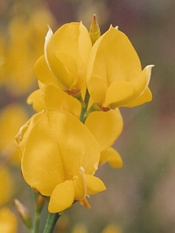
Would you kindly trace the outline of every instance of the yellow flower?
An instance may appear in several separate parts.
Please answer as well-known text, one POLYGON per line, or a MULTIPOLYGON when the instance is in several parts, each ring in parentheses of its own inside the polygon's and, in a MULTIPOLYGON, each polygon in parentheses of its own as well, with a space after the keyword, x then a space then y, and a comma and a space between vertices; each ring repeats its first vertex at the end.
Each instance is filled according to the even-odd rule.
POLYGON ((8 209, 7 208, 3 208, 1 209, 0 210, 0 232, 7 233, 16 233, 17 231, 17 222, 16 218, 12 212, 8 209))
POLYGON ((123 120, 121 115, 119 109, 114 109, 116 110, 111 110, 107 112, 92 112, 88 117, 85 123, 85 124, 94 136, 99 144, 101 153, 100 162, 100 163, 107 162, 113 167, 115 168, 119 168, 123 166, 122 160, 118 152, 112 148, 111 147, 115 141, 121 133, 123 128, 123 120))
POLYGON ((62 211, 71 206, 75 200, 88 207, 90 207, 86 199, 86 195, 90 195, 105 190, 105 186, 101 180, 93 176, 98 167, 100 156, 100 149, 94 137, 85 125, 84 125, 75 117, 68 113, 61 113, 53 111, 43 111, 35 115, 21 129, 16 139, 22 156, 21 165, 24 178, 29 185, 39 191, 43 196, 50 196, 49 207, 49 212, 53 213, 62 211))
POLYGON ((99 38, 94 45, 91 51, 89 59, 87 75, 88 89, 91 96, 95 103, 96 103, 103 108, 116 108, 122 106, 131 107, 139 105, 152 100, 152 96, 148 86, 150 78, 152 65, 147 66, 142 70, 139 58, 131 43, 125 34, 121 32, 117 29, 111 26, 108 31, 99 38))
POLYGON ((62 86, 63 90, 68 91, 72 93, 77 93, 85 87, 86 81, 87 60, 92 46, 88 31, 82 23, 70 23, 64 25, 57 30, 54 34, 50 28, 46 36, 45 44, 44 48, 44 56, 39 58, 35 66, 35 73, 40 81, 46 84, 50 83, 50 84, 62 86), (48 76, 41 76, 41 73, 43 73, 43 69, 46 70, 50 69, 47 72, 48 76))

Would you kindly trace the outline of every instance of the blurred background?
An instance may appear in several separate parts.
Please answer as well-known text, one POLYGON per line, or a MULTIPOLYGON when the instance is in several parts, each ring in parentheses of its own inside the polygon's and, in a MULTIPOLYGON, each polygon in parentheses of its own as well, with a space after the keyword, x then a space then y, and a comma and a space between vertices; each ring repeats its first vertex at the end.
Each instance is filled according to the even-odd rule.
POLYGON ((33 67, 36 60, 43 52, 44 38, 49 24, 54 31, 62 24, 73 21, 81 21, 89 29, 94 12, 96 15, 103 34, 111 25, 116 26, 128 36, 137 51, 143 66, 154 64, 150 87, 153 94, 153 102, 131 109, 121 109, 125 123, 123 132, 113 147, 121 154, 124 164, 123 168, 116 170, 106 165, 101 166, 97 173, 107 186, 107 191, 91 197, 90 202, 92 209, 88 210, 77 204, 65 211, 59 221, 56 232, 86 232, 101 233, 108 225, 115 224, 117 233, 175 233, 175 97, 175 32, 174 28, 175 22, 175 5, 173 0, 137 0, 133 1, 125 0, 91 0, 87 1, 77 0, 36 0, 0 0, 0 149, 1 153, 0 158, 0 227, 5 221, 2 217, 5 210, 7 215, 6 220, 14 222, 10 232, 28 233, 19 218, 15 220, 17 213, 14 207, 13 199, 17 198, 33 212, 32 201, 33 197, 31 191, 22 179, 19 166, 19 160, 14 146, 13 139, 18 130, 33 113, 32 107, 26 104, 26 97, 37 88, 37 81, 33 73, 33 67))

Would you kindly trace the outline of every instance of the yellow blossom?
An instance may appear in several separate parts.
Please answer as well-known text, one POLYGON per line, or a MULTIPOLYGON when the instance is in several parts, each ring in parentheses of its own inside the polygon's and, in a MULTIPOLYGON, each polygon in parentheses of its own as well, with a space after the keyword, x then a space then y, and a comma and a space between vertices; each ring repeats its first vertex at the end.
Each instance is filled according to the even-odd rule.
POLYGON ((105 186, 101 180, 93 176, 98 167, 100 156, 100 149, 94 137, 85 125, 84 125, 75 117, 68 113, 61 113, 53 111, 43 111, 34 115, 20 131, 16 139, 22 156, 21 165, 24 178, 29 185, 39 191, 43 196, 50 196, 49 209, 51 213, 59 212, 71 206, 74 201, 79 201, 85 205, 89 206, 85 195, 90 195, 105 190, 105 186))
POLYGON ((111 26, 108 31, 99 38, 94 45, 91 51, 89 59, 87 75, 88 89, 91 96, 95 103, 96 103, 103 108, 116 108, 122 106, 131 107, 139 105, 152 100, 152 96, 148 86, 149 82, 151 73, 152 65, 147 66, 142 70, 139 58, 135 50, 126 35, 117 29, 111 26))
POLYGON ((17 220, 15 216, 10 210, 6 208, 2 208, 1 210, 0 208, 0 232, 5 233, 16 233, 17 231, 17 220))
POLYGON ((82 23, 70 23, 64 25, 57 30, 54 34, 50 28, 46 36, 45 44, 44 49, 44 56, 39 58, 35 66, 35 73, 40 81, 46 84, 51 84, 61 86, 63 90, 68 91, 72 93, 76 93, 80 91, 85 87, 86 81, 86 74, 88 57, 91 49, 92 45, 88 31, 82 23), (40 75, 43 74, 43 70, 47 72, 48 75, 40 75))

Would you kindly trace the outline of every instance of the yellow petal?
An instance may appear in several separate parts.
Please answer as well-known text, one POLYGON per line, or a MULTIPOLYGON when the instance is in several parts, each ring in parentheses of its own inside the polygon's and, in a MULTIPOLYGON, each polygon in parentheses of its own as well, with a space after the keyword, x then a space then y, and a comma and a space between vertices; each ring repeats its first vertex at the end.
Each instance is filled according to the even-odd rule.
POLYGON ((100 158, 100 154, 99 146, 96 141, 94 137, 84 124, 83 124, 76 118, 70 114, 66 113, 49 112, 47 113, 49 120, 49 122, 53 122, 53 131, 56 137, 59 142, 60 149, 63 154, 62 159, 67 172, 73 175, 78 175, 80 170, 80 166, 84 168, 85 173, 92 174, 97 170, 98 166, 98 162, 100 158))
POLYGON ((107 162, 112 166, 110 167, 117 168, 121 168, 123 166, 123 162, 119 154, 116 150, 111 147, 107 148, 106 150, 102 151, 100 161, 100 163, 107 162))
POLYGON ((121 134, 123 126, 123 120, 119 110, 117 109, 115 110, 111 110, 107 112, 94 112, 90 113, 85 123, 85 124, 95 137, 98 142, 100 146, 100 150, 102 151, 113 144, 119 135, 121 134))
POLYGON ((103 191, 107 189, 106 188, 104 184, 100 179, 96 177, 91 175, 85 174, 85 177, 87 189, 87 194, 92 195, 103 191))
POLYGON ((146 89, 143 94, 142 94, 137 98, 133 101, 128 103, 129 104, 124 105, 124 107, 133 107, 138 106, 144 103, 149 102, 152 100, 152 94, 149 88, 146 88, 146 89))
POLYGON ((82 71, 83 66, 81 65, 86 66, 91 48, 92 48, 91 40, 90 39, 89 34, 86 28, 81 22, 79 23, 74 22, 72 23, 66 24, 61 27, 55 32, 53 36, 56 49, 58 51, 64 52, 70 55, 76 60, 79 67, 82 71))
MULTIPOLYGON (((69 84, 69 88, 66 89, 71 89, 71 87, 77 83, 78 79, 78 69, 77 62, 71 55, 64 52, 62 52, 58 51, 56 54, 57 59, 63 64, 65 64, 66 69, 69 76, 71 80, 71 83, 69 84)), ((59 70, 59 67, 58 68, 59 70)), ((66 80, 66 77, 65 78, 66 80)))
POLYGON ((75 200, 79 200, 83 199, 86 195, 86 186, 85 181, 84 174, 81 174, 77 176, 73 182, 72 182, 74 187, 75 193, 75 200))
POLYGON ((61 87, 65 90, 69 90, 70 88, 74 83, 74 77, 76 76, 72 76, 66 68, 66 64, 62 63, 60 59, 57 57, 56 48, 54 42, 54 37, 52 36, 49 40, 47 44, 46 43, 45 57, 47 64, 50 70, 59 83, 61 87))
POLYGON ((55 139, 51 130, 48 130, 48 127, 50 127, 47 117, 46 118, 42 111, 41 113, 34 115, 31 119, 30 124, 28 128, 26 133, 25 133, 22 141, 19 145, 20 149, 22 149, 22 160, 21 165, 22 171, 24 178, 29 185, 34 188, 40 191, 44 195, 49 196, 53 190, 56 185, 64 180, 64 171, 61 165, 62 164, 59 145, 57 144, 55 139))
POLYGON ((68 208, 73 204, 74 198, 74 188, 72 182, 73 181, 66 180, 66 181, 57 185, 53 191, 51 196, 50 199, 48 209, 50 213, 56 213, 61 212, 68 208))
POLYGON ((43 98, 46 108, 46 109, 50 110, 59 111, 65 111, 71 113, 76 116, 79 117, 81 109, 81 104, 77 99, 66 93, 59 88, 55 86, 46 85, 42 87, 43 94, 43 98))
POLYGON ((30 104, 32 104, 33 108, 36 112, 39 112, 43 110, 44 108, 45 110, 45 106, 43 101, 42 94, 40 89, 37 90, 31 93, 27 99, 27 103, 30 104))
POLYGON ((105 101, 106 92, 109 84, 108 85, 107 79, 103 78, 105 75, 103 77, 96 75, 92 75, 90 80, 88 82, 88 88, 90 95, 94 102, 99 104, 103 105, 103 104, 105 101))
POLYGON ((133 82, 130 82, 134 85, 135 91, 133 98, 133 99, 138 97, 143 94, 146 89, 147 88, 150 81, 152 67, 155 67, 152 65, 148 65, 150 66, 146 66, 142 72, 138 75, 138 77, 131 81, 133 82))
POLYGON ((36 61, 34 68, 34 71, 37 78, 43 83, 47 85, 52 85, 59 86, 59 82, 58 81, 52 73, 48 67, 47 62, 46 64, 45 58, 46 57, 42 56, 36 61))
POLYGON ((107 90, 106 94, 106 98, 103 106, 106 107, 111 106, 109 107, 114 108, 118 107, 124 103, 126 103, 133 99, 132 98, 134 94, 134 87, 130 82, 122 81, 118 81, 113 83, 112 83, 107 90))

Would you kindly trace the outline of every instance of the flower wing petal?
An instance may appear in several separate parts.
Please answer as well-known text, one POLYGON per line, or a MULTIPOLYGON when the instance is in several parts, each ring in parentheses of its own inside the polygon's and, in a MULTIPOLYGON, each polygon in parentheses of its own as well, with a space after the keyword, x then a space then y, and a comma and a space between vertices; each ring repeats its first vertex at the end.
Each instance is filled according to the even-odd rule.
POLYGON ((66 180, 66 181, 57 185, 53 191, 51 196, 50 199, 48 208, 49 212, 54 213, 62 212, 64 210, 68 208, 73 204, 74 198, 74 188, 72 182, 73 181, 66 180))
POLYGON ((119 154, 116 150, 111 147, 107 148, 106 150, 102 151, 100 161, 100 163, 107 162, 112 166, 110 167, 117 168, 121 168, 123 166, 123 162, 120 155, 119 154))
POLYGON ((153 67, 155 66, 153 65, 150 65, 146 66, 138 76, 138 77, 133 80, 132 80, 131 84, 132 83, 135 89, 135 93, 134 94, 133 99, 138 97, 143 94, 146 89, 147 88, 150 81, 151 74, 152 68, 153 67))
POLYGON ((92 195, 103 191, 107 189, 106 188, 103 182, 97 177, 91 175, 85 174, 86 185, 87 189, 87 194, 92 195))
POLYGON ((134 94, 134 87, 130 82, 122 81, 118 81, 113 83, 108 87, 106 94, 105 103, 104 101, 104 106, 106 107, 111 106, 109 107, 114 108, 118 107, 124 103, 126 103, 130 101, 131 98, 131 101, 134 94))
POLYGON ((34 68, 34 72, 35 74, 38 79, 39 80, 43 83, 47 85, 52 85, 59 86, 59 82, 58 81, 52 73, 49 68, 46 62, 44 55, 40 57, 36 62, 34 68))
POLYGON ((39 112, 43 110, 44 108, 45 110, 45 106, 43 101, 42 94, 40 89, 39 89, 37 90, 36 90, 29 95, 27 99, 27 103, 30 104, 32 104, 33 108, 36 112, 39 112))
POLYGON ((147 102, 150 102, 152 99, 152 94, 149 88, 146 88, 146 89, 143 94, 142 94, 137 98, 133 101, 129 102, 128 104, 124 105, 124 107, 133 107, 138 106, 147 102))

